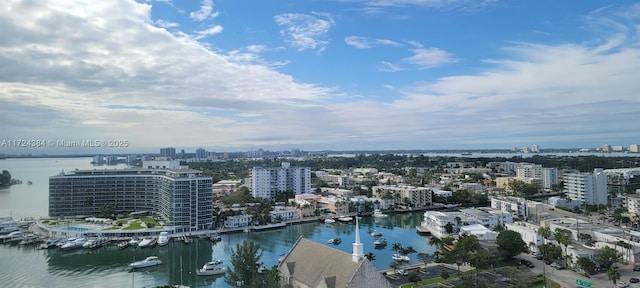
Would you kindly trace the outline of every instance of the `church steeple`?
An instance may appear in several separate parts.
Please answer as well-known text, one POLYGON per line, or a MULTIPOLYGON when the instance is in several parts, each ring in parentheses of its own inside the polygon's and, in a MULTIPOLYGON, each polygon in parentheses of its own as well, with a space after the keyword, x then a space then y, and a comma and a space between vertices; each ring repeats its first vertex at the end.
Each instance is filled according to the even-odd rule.
POLYGON ((352 261, 357 262, 358 262, 364 258, 363 245, 360 241, 359 225, 358 218, 359 218, 357 214, 356 215, 356 226, 355 241, 352 246, 353 247, 352 260, 352 261))

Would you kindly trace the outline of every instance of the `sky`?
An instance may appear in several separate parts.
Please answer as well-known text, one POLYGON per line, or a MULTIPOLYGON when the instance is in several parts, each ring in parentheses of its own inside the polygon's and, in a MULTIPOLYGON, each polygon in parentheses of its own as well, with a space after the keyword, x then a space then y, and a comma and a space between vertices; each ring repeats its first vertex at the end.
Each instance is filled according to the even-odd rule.
POLYGON ((63 147, 62 142, 96 140, 101 151, 130 152, 158 151, 161 146, 190 151, 201 146, 209 151, 282 150, 296 148, 306 150, 497 149, 535 145, 545 148, 599 147, 605 144, 625 146, 640 143, 640 2, 630 1, 589 1, 415 0, 313 0, 303 1, 221 0, 217 1, 139 0, 82 1, 78 0, 4 0, 0 6, 0 153, 59 153, 91 151, 96 147, 63 147))

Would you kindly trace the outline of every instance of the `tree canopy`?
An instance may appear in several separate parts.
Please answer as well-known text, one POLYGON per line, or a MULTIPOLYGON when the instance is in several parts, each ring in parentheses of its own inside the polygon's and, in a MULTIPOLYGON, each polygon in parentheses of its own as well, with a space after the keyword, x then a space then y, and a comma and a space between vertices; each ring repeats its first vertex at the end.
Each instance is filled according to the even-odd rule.
POLYGON ((1 175, 0 173, 0 186, 5 186, 10 184, 11 182, 11 175, 9 171, 3 170, 1 175))
POLYGON ((599 264, 606 269, 608 269, 614 264, 622 260, 623 254, 612 248, 608 247, 603 247, 605 248, 597 250, 593 256, 593 259, 599 264))
POLYGON ((504 259, 508 259, 521 253, 528 251, 527 244, 523 241, 520 233, 515 231, 507 230, 503 230, 497 235, 496 242, 499 248, 499 253, 504 259))
POLYGON ((228 269, 225 278, 225 282, 233 287, 261 288, 266 287, 277 287, 279 284, 279 273, 276 266, 261 273, 258 272, 259 265, 262 265, 261 259, 262 253, 260 246, 254 242, 245 240, 240 244, 236 244, 236 248, 231 251, 231 262, 233 269, 228 269))

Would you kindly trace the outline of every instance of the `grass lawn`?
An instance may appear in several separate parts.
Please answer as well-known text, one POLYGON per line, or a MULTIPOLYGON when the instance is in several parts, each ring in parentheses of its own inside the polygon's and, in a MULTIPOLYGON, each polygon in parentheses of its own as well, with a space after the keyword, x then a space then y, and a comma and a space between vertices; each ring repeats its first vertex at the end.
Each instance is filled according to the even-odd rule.
POLYGON ((144 222, 147 226, 148 227, 153 227, 155 228, 160 227, 160 223, 156 220, 154 218, 148 217, 141 217, 140 220, 144 222))
POLYGON ((133 221, 126 227, 122 229, 125 230, 134 230, 143 229, 142 223, 137 221, 133 221))

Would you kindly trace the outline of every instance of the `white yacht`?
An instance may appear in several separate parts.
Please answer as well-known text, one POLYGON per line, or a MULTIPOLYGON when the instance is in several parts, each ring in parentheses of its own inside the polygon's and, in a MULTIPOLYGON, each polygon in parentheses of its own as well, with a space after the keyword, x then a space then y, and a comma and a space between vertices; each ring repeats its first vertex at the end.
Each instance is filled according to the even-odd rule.
POLYGON ((373 237, 378 237, 382 236, 382 233, 376 230, 374 230, 369 234, 373 237))
POLYGON ((155 266, 162 264, 162 261, 156 256, 148 256, 146 259, 139 261, 134 262, 128 265, 128 267, 133 269, 140 268, 155 266))
POLYGON ((387 240, 384 238, 379 238, 374 241, 374 246, 379 247, 386 246, 387 244, 387 240))
POLYGON ((393 254, 392 259, 396 261, 404 261, 409 262, 410 260, 409 256, 405 255, 397 254, 393 254))
POLYGON ((142 241, 138 238, 133 238, 131 239, 130 239, 128 243, 130 244, 128 245, 135 246, 136 246, 142 241))
POLYGON ((157 243, 160 246, 164 246, 168 244, 169 242, 169 236, 168 232, 161 232, 158 238, 157 243))
POLYGON ((72 241, 68 241, 60 247, 60 249, 65 250, 71 250, 79 248, 82 248, 84 244, 88 241, 86 238, 78 238, 72 241))
POLYGON ((331 218, 328 218, 324 220, 324 223, 331 224, 331 223, 335 223, 335 220, 331 218))
POLYGON ((353 218, 349 216, 342 216, 338 218, 338 220, 344 222, 348 222, 353 220, 353 218))
POLYGON ((139 242, 138 246, 139 248, 143 248, 150 247, 154 245, 156 241, 156 239, 151 237, 148 237, 139 242))
POLYGON ((215 260, 204 264, 202 268, 198 269, 196 272, 197 275, 204 276, 217 275, 226 273, 227 269, 227 268, 222 265, 222 260, 215 260))
POLYGON ((389 215, 382 213, 383 212, 379 209, 375 209, 373 215, 371 216, 376 217, 386 217, 389 215))
POLYGON ((341 238, 332 238, 328 240, 327 243, 330 244, 340 244, 341 242, 341 238))
POLYGON ((60 241, 57 239, 50 239, 46 241, 39 246, 40 249, 48 249, 52 248, 57 247, 56 244, 60 241))

